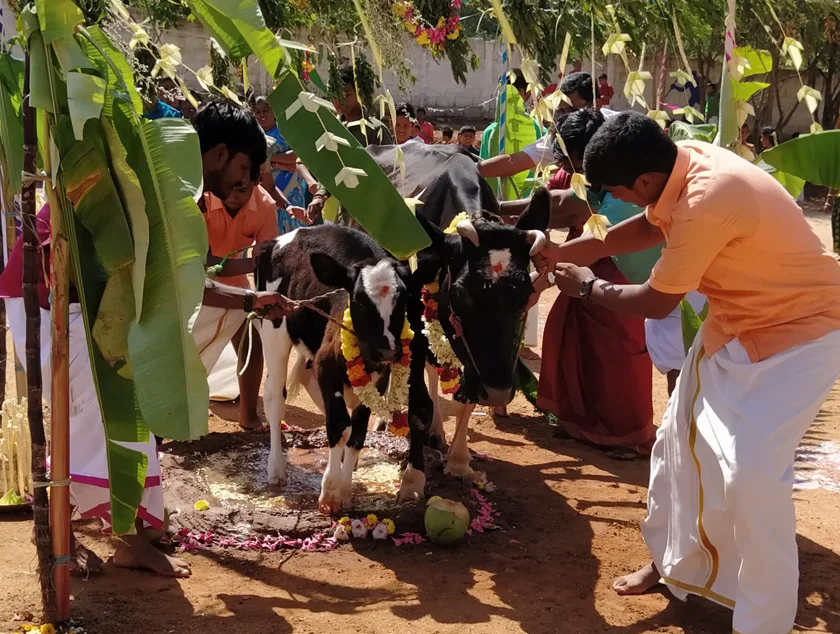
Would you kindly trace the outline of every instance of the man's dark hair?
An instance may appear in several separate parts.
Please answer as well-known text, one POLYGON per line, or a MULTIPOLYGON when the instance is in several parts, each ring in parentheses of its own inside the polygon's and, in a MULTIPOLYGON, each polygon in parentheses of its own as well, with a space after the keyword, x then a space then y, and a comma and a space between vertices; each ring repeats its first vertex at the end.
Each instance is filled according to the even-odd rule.
POLYGON ((467 125, 460 127, 460 131, 459 134, 463 134, 468 133, 476 134, 476 130, 474 126, 467 125))
POLYGON ((761 135, 763 136, 772 137, 775 132, 776 132, 776 128, 773 126, 764 126, 761 131, 761 135))
POLYGON ((453 136, 453 129, 449 126, 442 126, 441 129, 441 134, 443 138, 449 139, 451 140, 453 136))
POLYGON ((339 76, 344 86, 350 85, 354 85, 355 80, 354 71, 352 64, 348 62, 349 63, 342 64, 339 68, 339 76))
POLYGON ((608 77, 606 73, 602 73, 598 78, 599 80, 602 79, 607 79, 608 77))
POLYGON ((559 88, 562 93, 569 96, 577 92, 580 97, 589 103, 593 103, 593 88, 595 97, 601 97, 597 85, 593 86, 593 82, 590 74, 583 71, 570 73, 561 80, 559 88))
POLYGON ((226 99, 213 99, 202 104, 193 120, 193 124, 198 135, 202 154, 222 143, 226 146, 231 157, 238 153, 245 153, 252 159, 252 177, 257 178, 261 166, 267 158, 267 147, 265 135, 252 112, 226 99))
POLYGON ((593 187, 612 186, 632 187, 640 175, 648 173, 670 174, 674 166, 677 155, 677 147, 656 121, 642 114, 633 112, 624 112, 606 120, 589 142, 584 153, 584 172, 593 187))
POLYGON ((402 103, 395 106, 395 113, 397 117, 402 116, 406 117, 413 120, 415 117, 415 112, 413 106, 409 103, 402 103))
POLYGON ((425 115, 426 113, 426 109, 423 107, 419 107, 416 109, 416 113, 419 114, 421 113, 425 115))
MULTIPOLYGON (((603 114, 592 108, 588 107, 560 113, 555 120, 556 129, 570 155, 583 157, 587 146, 591 139, 605 121, 603 114)), ((559 142, 555 141, 554 154, 557 160, 562 159, 564 154, 559 142)))
POLYGON ((512 70, 513 77, 508 77, 508 82, 515 87, 518 91, 523 91, 527 90, 528 83, 525 77, 523 72, 519 68, 512 70))

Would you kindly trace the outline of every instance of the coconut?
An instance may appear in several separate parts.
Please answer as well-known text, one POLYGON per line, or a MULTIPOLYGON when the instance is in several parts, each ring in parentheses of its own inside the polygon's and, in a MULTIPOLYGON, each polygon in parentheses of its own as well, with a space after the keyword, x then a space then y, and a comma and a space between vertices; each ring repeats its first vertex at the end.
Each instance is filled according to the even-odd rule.
POLYGON ((429 501, 425 514, 424 522, 427 536, 434 543, 440 545, 448 545, 456 542, 464 536, 469 526, 470 520, 470 515, 468 510, 462 503, 452 500, 435 497, 429 501))

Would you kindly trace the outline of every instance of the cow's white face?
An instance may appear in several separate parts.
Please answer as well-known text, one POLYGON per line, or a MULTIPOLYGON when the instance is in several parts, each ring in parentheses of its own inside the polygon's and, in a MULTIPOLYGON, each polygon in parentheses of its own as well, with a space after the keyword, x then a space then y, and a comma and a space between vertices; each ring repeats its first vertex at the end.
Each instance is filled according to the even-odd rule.
POLYGON ((349 292, 350 312, 360 351, 365 361, 374 364, 397 361, 402 357, 401 335, 406 315, 407 292, 403 278, 408 271, 401 271, 398 262, 391 258, 358 262, 348 267, 341 264, 327 254, 312 254, 311 261, 316 275, 323 284, 343 288, 349 292))

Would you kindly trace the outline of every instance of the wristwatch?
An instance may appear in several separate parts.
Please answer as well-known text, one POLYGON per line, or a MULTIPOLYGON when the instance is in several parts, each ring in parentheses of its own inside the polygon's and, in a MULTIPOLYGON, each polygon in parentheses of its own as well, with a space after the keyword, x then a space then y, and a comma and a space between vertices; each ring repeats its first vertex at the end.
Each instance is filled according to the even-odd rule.
POLYGON ((244 312, 249 313, 253 312, 256 295, 254 291, 248 290, 243 300, 243 308, 244 312))
POLYGON ((594 283, 599 279, 594 276, 590 275, 581 282, 579 293, 579 299, 591 302, 591 295, 594 283))

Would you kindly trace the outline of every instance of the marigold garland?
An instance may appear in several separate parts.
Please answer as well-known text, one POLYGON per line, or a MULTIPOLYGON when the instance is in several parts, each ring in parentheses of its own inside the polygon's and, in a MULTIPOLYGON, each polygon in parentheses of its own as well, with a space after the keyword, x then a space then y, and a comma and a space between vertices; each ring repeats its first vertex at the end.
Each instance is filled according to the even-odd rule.
POLYGON ((380 394, 370 374, 366 369, 353 328, 349 306, 344 312, 343 323, 345 327, 341 332, 341 350, 345 360, 350 385, 361 404, 369 408, 374 415, 384 419, 392 419, 388 429, 396 436, 405 436, 409 434, 408 416, 406 410, 408 403, 408 383, 410 371, 410 344, 414 335, 406 319, 401 333, 402 357, 398 363, 391 364, 389 388, 384 396, 380 394))
POLYGON ((439 365, 437 371, 440 381, 440 387, 444 394, 456 394, 460 387, 462 364, 455 353, 443 329, 438 316, 438 302, 439 286, 438 282, 434 282, 424 287, 421 295, 424 307, 423 320, 425 327, 423 331, 429 342, 429 346, 439 365))
POLYGON ((392 6, 392 11, 401 21, 406 30, 413 36, 418 44, 438 56, 442 54, 447 40, 453 41, 459 38, 463 32, 459 12, 463 0, 451 0, 450 7, 452 11, 448 19, 441 15, 433 28, 417 12, 410 0, 397 0, 392 6))

